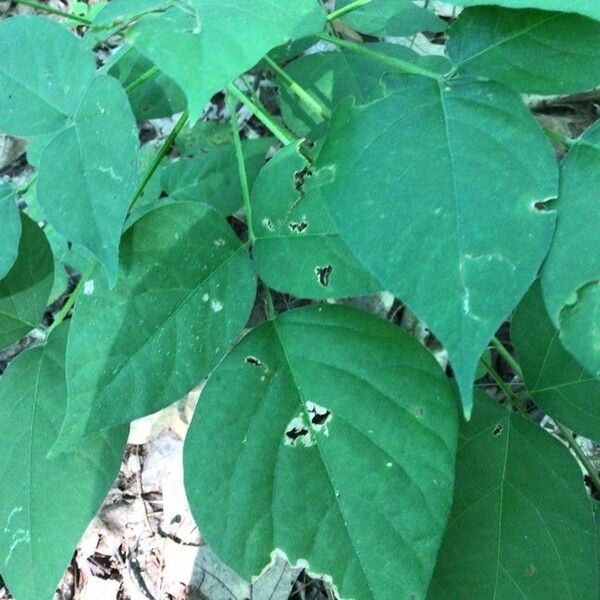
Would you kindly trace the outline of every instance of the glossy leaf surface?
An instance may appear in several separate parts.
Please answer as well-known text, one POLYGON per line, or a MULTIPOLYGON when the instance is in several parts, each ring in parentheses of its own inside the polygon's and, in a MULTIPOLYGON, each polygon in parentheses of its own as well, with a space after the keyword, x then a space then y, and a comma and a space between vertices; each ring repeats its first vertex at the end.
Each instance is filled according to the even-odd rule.
POLYGON ((0 280, 4 277, 14 264, 17 258, 21 231, 21 221, 18 208, 15 199, 15 195, 11 187, 0 182, 0 280))

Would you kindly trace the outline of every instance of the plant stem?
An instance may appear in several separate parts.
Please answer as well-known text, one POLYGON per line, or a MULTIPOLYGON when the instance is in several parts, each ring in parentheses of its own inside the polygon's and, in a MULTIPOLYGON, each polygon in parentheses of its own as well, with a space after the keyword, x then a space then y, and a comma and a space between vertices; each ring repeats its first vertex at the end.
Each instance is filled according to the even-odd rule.
POLYGON ((53 322, 47 330, 46 335, 49 336, 53 330, 63 322, 72 308, 80 294, 84 286, 97 264, 96 260, 91 260, 81 277, 77 285, 57 315, 53 322))
POLYGON ((548 127, 543 127, 544 131, 551 140, 569 149, 575 145, 576 140, 570 138, 563 134, 552 129, 548 127))
POLYGON ((229 84, 226 89, 228 93, 245 105, 271 132, 276 138, 286 146, 297 140, 294 135, 289 132, 261 107, 256 104, 242 92, 233 84, 229 84))
POLYGON ((83 17, 53 8, 35 0, 12 0, 17 4, 25 5, 47 13, 67 18, 78 22, 83 25, 89 26, 93 23, 88 19, 83 17))
POLYGON ((575 441, 575 437, 573 431, 555 420, 555 424, 566 439, 567 443, 574 454, 575 454, 586 470, 594 486, 599 493, 600 491, 600 475, 579 444, 575 441))
POLYGON ((124 88, 125 93, 130 93, 130 92, 155 76, 159 71, 158 66, 153 66, 139 77, 132 82, 124 88))
POLYGON ((267 55, 263 58, 263 62, 276 74, 285 86, 305 104, 308 109, 312 111, 324 120, 330 120, 331 116, 331 112, 317 101, 303 88, 289 76, 289 74, 267 55))
POLYGON ((163 143, 160 149, 146 170, 143 177, 134 194, 128 208, 128 213, 130 212, 143 193, 145 188, 157 169, 159 165, 170 149, 176 138, 186 123, 189 116, 187 111, 184 111, 181 115, 175 126, 163 143))
POLYGON ((230 120, 239 174, 241 184, 244 208, 249 239, 253 245, 256 238, 254 231, 252 217, 251 202, 247 175, 240 136, 239 128, 237 120, 237 114, 234 100, 231 94, 226 94, 226 101, 230 116, 230 120))
POLYGON ((327 21, 330 22, 340 18, 353 11, 372 2, 372 0, 355 0, 355 1, 339 9, 332 11, 327 17, 327 21))
POLYGON ((504 394, 508 400, 512 403, 514 407, 527 416, 527 413, 523 407, 521 401, 518 397, 502 379, 492 366, 486 359, 482 357, 481 362, 484 366, 487 372, 504 394))
POLYGON ((357 54, 386 64, 396 69, 405 73, 422 76, 439 81, 443 78, 435 72, 433 72, 406 61, 376 52, 364 47, 364 45, 351 42, 325 34, 319 34, 316 36, 324 41, 334 44, 343 49, 348 50, 357 54))
POLYGON ((266 312, 267 320, 273 320, 277 315, 274 305, 272 296, 269 288, 263 281, 263 286, 265 294, 266 304, 266 312))
POLYGON ((492 344, 498 353, 503 359, 511 368, 514 374, 518 376, 523 380, 523 375, 521 367, 517 361, 510 353, 500 340, 494 336, 491 341, 492 344))

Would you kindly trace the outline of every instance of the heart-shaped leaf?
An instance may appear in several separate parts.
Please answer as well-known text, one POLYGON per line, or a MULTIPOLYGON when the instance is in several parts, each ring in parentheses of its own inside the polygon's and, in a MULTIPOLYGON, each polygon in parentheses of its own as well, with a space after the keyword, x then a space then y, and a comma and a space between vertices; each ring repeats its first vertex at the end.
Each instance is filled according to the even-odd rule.
POLYGON ((334 114, 330 128, 315 165, 321 180, 321 193, 339 233, 355 255, 385 289, 395 293, 437 335, 447 350, 461 391, 466 415, 471 411, 472 384, 477 363, 491 336, 514 308, 533 281, 550 244, 555 218, 552 212, 538 210, 538 203, 557 196, 557 167, 547 139, 518 96, 496 83, 459 81, 448 83, 423 78, 406 77, 396 80, 397 91, 362 108, 342 104, 334 114))
POLYGON ((218 556, 247 578, 261 571, 275 550, 285 553, 292 563, 303 559, 312 571, 331 575, 341 597, 383 600, 424 598, 451 502, 456 428, 456 400, 450 384, 429 352, 398 328, 355 309, 338 306, 313 306, 285 313, 249 333, 217 367, 203 391, 184 448, 184 466, 187 495, 201 532, 218 556))

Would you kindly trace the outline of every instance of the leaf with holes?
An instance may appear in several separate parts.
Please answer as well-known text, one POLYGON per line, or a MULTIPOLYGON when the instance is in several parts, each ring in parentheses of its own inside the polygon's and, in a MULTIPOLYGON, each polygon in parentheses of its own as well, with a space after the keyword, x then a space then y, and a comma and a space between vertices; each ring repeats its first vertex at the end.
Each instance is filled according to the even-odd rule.
MULTIPOLYGON (((373 0, 367 4, 356 9, 341 18, 344 23, 357 31, 379 37, 389 36, 404 37, 423 31, 440 32, 446 28, 446 24, 432 12, 416 5, 410 0, 373 0)), ((341 9, 351 4, 355 0, 336 0, 336 9, 341 9)))
POLYGON ((125 423, 163 408, 179 399, 211 371, 235 340, 245 325, 254 302, 256 283, 250 260, 245 249, 221 217, 205 205, 180 201, 154 210, 135 223, 124 235, 121 247, 120 275, 116 287, 111 291, 98 267, 87 282, 73 317, 67 355, 68 403, 65 421, 55 452, 65 449, 81 435, 110 426, 125 423))
POLYGON ((2 576, 16 600, 23 600, 51 598, 72 557, 78 542, 103 500, 118 473, 127 437, 128 428, 111 429, 81 441, 76 451, 49 461, 46 456, 55 439, 61 424, 66 402, 66 386, 64 364, 68 327, 64 325, 54 331, 45 345, 24 352, 10 364, 0 383, 0 435, 3 443, 0 452, 0 520, 3 530, 0 540, 0 551, 2 576))
POLYGON ((399 329, 366 313, 340 306, 313 306, 285 313, 255 329, 238 344, 213 373, 204 390, 185 443, 184 460, 186 491, 200 530, 217 555, 248 579, 262 570, 274 550, 285 553, 292 563, 306 560, 312 572, 330 573, 341 597, 383 600, 424 596, 429 581, 451 503, 457 414, 454 393, 436 362, 426 350, 399 329))
POLYGON ((549 317, 542 297, 540 283, 537 281, 518 306, 513 316, 511 328, 511 337, 522 368, 525 382, 536 403, 543 411, 573 430, 595 440, 600 440, 600 381, 585 370, 563 346, 558 332, 549 317))
MULTIPOLYGON (((313 0, 255 0, 251 3, 227 2, 220 0, 188 0, 172 6, 161 12, 149 14, 139 20, 128 32, 128 39, 137 49, 177 83, 187 96, 191 122, 195 123, 201 115, 205 105, 211 97, 241 73, 251 68, 271 49, 294 39, 321 32, 325 26, 325 13, 323 7, 313 0), (211 48, 220 48, 217 54, 211 48)), ((117 5, 110 10, 116 10, 120 2, 113 1, 110 5, 117 5)))
POLYGON ((321 193, 342 239, 383 288, 396 294, 438 336, 448 352, 460 388, 466 415, 471 413, 472 384, 477 364, 488 341, 533 282, 550 243, 554 227, 554 213, 536 210, 537 203, 557 196, 557 169, 550 145, 517 95, 494 83, 457 81, 450 85, 422 78, 405 77, 397 79, 397 91, 365 107, 339 106, 315 165, 321 181, 321 193))
POLYGON ((54 262, 52 252, 44 233, 27 215, 21 214, 21 234, 17 259, 8 273, 0 282, 0 349, 3 349, 20 339, 40 324, 47 303, 54 279, 54 262))
POLYGON ((600 195, 597 190, 600 183, 600 124, 594 124, 577 142, 562 162, 559 199, 556 204, 558 216, 556 231, 549 254, 543 266, 541 279, 544 298, 551 319, 558 330, 561 342, 589 373, 600 380, 600 238, 598 234, 600 226, 600 195))
MULTIPOLYGON (((241 184, 236 158, 235 149, 233 143, 213 148, 191 159, 185 159, 174 162, 165 167, 161 176, 162 187, 173 200, 203 202, 213 207, 224 216, 228 216, 240 209, 243 203, 241 184)), ((274 140, 273 138, 259 138, 251 140, 245 140, 242 144, 248 182, 251 187, 265 161, 265 157, 274 140)))
POLYGON ((17 259, 19 244, 21 233, 21 221, 18 208, 15 199, 15 194, 10 186, 0 182, 0 222, 3 226, 0 230, 0 279, 4 278, 17 259))
POLYGON ((1 20, 0 25, 0 101, 0 130, 18 136, 32 136, 56 131, 65 125, 77 107, 80 97, 95 75, 95 65, 93 56, 76 37, 60 25, 48 19, 34 16, 20 16, 1 20))
POLYGON ((43 149, 40 160, 37 196, 46 217, 59 233, 69 240, 86 248, 95 256, 105 269, 111 286, 115 283, 117 275, 119 242, 128 207, 136 186, 138 165, 138 131, 126 95, 116 80, 106 75, 98 75, 83 94, 71 125, 63 130, 43 149))
POLYGON ((252 217, 256 241, 253 247, 253 256, 259 274, 266 284, 275 289, 302 298, 317 299, 368 295, 379 291, 379 286, 355 259, 337 233, 319 195, 318 184, 311 179, 309 162, 302 156, 298 142, 288 146, 279 151, 260 172, 252 191, 252 217))
POLYGON ((592 507, 583 484, 583 476, 576 461, 561 443, 519 414, 512 413, 479 391, 472 421, 460 426, 454 504, 429 593, 428 600, 455 598, 497 599, 502 598, 568 598, 574 600, 588 600, 597 588, 597 570, 592 507))
POLYGON ((516 11, 498 7, 479 7, 465 10, 449 31, 450 39, 447 45, 448 54, 461 74, 492 79, 503 83, 520 92, 543 94, 567 94, 595 88, 600 80, 600 62, 586 59, 593 51, 590 41, 600 37, 600 22, 585 17, 565 13, 530 10, 516 11))

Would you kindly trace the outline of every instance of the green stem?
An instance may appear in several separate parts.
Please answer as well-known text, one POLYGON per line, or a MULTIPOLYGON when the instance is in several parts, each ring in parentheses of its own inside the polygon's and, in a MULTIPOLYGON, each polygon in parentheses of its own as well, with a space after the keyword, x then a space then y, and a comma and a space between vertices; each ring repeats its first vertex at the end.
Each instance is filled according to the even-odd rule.
POLYGON ((81 277, 77 285, 57 315, 53 322, 47 330, 46 335, 49 336, 53 330, 63 322, 72 308, 80 294, 84 286, 97 264, 96 260, 91 260, 81 277))
POLYGON ((253 226, 251 204, 250 194, 247 175, 241 142, 239 128, 237 121, 237 114, 234 100, 231 94, 226 94, 226 101, 230 116, 230 120, 240 180, 241 184, 244 208, 250 243, 254 244, 256 238, 253 226))
POLYGON ((289 76, 289 74, 267 55, 263 58, 263 62, 276 74, 284 85, 305 104, 308 109, 312 111, 324 120, 330 120, 331 116, 331 112, 317 101, 303 88, 289 76))
POLYGON ((134 194, 130 202, 128 209, 129 214, 143 193, 145 188, 157 169, 160 163, 169 151, 176 138, 186 123, 189 116, 187 111, 184 111, 181 115, 175 126, 163 143, 160 149, 146 170, 143 177, 134 194))
POLYGON ((482 357, 481 362, 490 376, 502 391, 508 400, 521 412, 527 416, 527 413, 523 407, 521 401, 517 396, 503 380, 488 361, 482 357))
POLYGON ((25 5, 47 13, 67 18, 80 23, 80 24, 88 26, 93 22, 86 18, 57 9, 55 9, 35 0, 12 0, 17 4, 25 5))
POLYGON ((128 85, 124 89, 125 93, 130 93, 130 92, 155 76, 159 71, 158 66, 153 66, 148 70, 128 85))
POLYGON ((275 309, 273 300, 271 292, 268 286, 263 282, 263 286, 265 294, 266 304, 266 315, 268 320, 272 320, 276 318, 277 314, 275 309))
POLYGON ((261 107, 256 104, 236 87, 234 84, 229 84, 226 89, 228 93, 245 105, 271 132, 276 138, 286 146, 296 141, 296 138, 274 119, 261 107))
POLYGON ((348 50, 364 57, 384 63, 396 69, 405 73, 422 76, 439 81, 443 78, 436 73, 420 67, 412 63, 376 52, 364 47, 364 45, 351 42, 325 34, 318 34, 317 37, 327 42, 334 44, 343 49, 348 50))
POLYGON ((372 2, 372 0, 355 0, 355 1, 339 9, 332 11, 327 17, 327 21, 330 22, 340 18, 353 11, 372 2))
POLYGON ((516 375, 523 379, 523 375, 522 370, 519 364, 516 359, 512 356, 508 350, 502 343, 499 339, 494 336, 491 341, 492 344, 498 353, 503 359, 510 367, 515 375, 516 375))
POLYGON ((558 422, 554 421, 557 427, 565 438, 569 446, 573 452, 575 454, 586 470, 597 491, 600 492, 600 475, 581 447, 575 440, 574 433, 570 429, 558 422))

